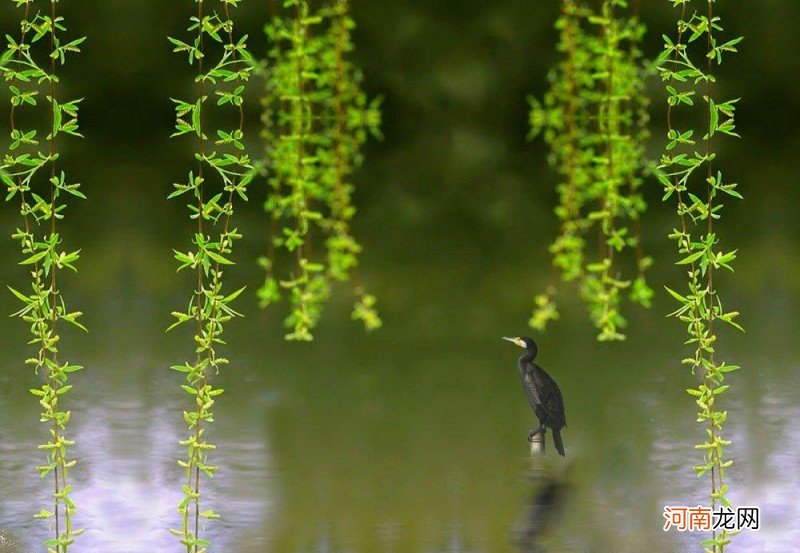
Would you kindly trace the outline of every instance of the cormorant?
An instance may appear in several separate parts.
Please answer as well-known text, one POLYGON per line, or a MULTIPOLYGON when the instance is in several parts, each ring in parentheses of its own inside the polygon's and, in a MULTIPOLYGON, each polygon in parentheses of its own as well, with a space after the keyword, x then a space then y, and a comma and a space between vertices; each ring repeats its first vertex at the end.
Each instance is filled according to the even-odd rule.
POLYGON ((561 429, 567 426, 562 394, 556 382, 539 366, 534 361, 538 352, 538 348, 534 340, 528 337, 517 337, 513 338, 505 337, 503 339, 511 342, 527 350, 519 359, 518 364, 519 375, 530 405, 539 420, 539 427, 530 431, 529 437, 541 432, 546 432, 547 427, 552 430, 555 447, 560 455, 565 456, 563 444, 560 433, 561 429))

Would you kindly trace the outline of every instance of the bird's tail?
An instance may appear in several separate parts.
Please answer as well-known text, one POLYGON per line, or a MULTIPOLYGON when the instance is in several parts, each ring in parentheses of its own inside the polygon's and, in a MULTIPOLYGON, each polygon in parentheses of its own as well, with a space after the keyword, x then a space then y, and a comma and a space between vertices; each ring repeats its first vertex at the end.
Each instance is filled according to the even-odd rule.
POLYGON ((552 431, 554 444, 556 449, 560 455, 565 457, 565 452, 562 440, 560 433, 560 430, 553 429, 552 431))

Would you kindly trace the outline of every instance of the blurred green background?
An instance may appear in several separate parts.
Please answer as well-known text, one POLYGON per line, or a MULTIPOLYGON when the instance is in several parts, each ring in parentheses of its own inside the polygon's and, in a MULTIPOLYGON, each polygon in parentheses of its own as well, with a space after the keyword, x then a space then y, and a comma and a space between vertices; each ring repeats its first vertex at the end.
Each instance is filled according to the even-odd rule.
MULTIPOLYGON (((498 338, 524 333, 534 297, 551 279, 547 245, 556 231, 554 174, 547 166, 544 144, 527 142, 527 96, 544 93, 548 68, 556 61, 556 1, 354 1, 357 53, 369 94, 384 97, 384 141, 370 143, 358 178, 356 233, 364 245, 361 279, 379 297, 385 328, 367 336, 350 319, 347 287, 333 299, 313 345, 283 343, 280 311, 259 313, 252 294, 239 300, 248 317, 230 326, 230 367, 219 380, 229 393, 220 400, 214 435, 223 469, 210 489, 224 520, 207 529, 219 551, 534 551, 514 542, 531 495, 525 435, 534 421, 515 376, 516 351, 498 338)), ((182 204, 164 199, 192 165, 192 141, 168 140, 174 120, 170 98, 190 95, 191 69, 164 38, 182 33, 193 1, 60 2, 71 33, 90 37, 63 72, 64 95, 83 97, 82 128, 87 140, 63 142, 63 163, 91 199, 70 207, 63 233, 68 245, 82 248, 81 272, 62 283, 69 302, 85 311, 91 335, 64 334, 67 357, 86 365, 71 396, 80 465, 75 474, 82 521, 90 531, 75 551, 177 551, 165 528, 175 523, 180 474, 174 464, 182 419, 178 377, 166 369, 190 353, 189 335, 163 333, 173 308, 184 305, 190 285, 176 274, 171 249, 185 244, 192 232, 182 204)), ((729 206, 719 230, 726 248, 739 248, 738 271, 718 284, 727 303, 741 311, 747 335, 724 334, 720 352, 745 368, 731 378, 732 496, 738 503, 763 505, 764 531, 739 537, 730 551, 787 551, 797 539, 797 434, 791 427, 800 395, 795 379, 800 278, 799 151, 796 116, 800 4, 768 0, 758 3, 716 2, 728 33, 747 36, 739 55, 728 57, 719 78, 721 95, 739 97, 738 125, 744 140, 719 143, 719 161, 747 198, 729 206)), ((538 340, 541 362, 562 385, 570 424, 565 434, 570 487, 559 516, 544 538, 550 551, 697 551, 700 537, 662 533, 662 505, 703 503, 706 485, 691 472, 700 433, 685 389, 693 380, 684 367, 680 324, 663 318, 672 303, 662 296, 650 312, 634 312, 627 343, 598 346, 579 302, 565 297, 565 316, 538 340)), ((30 518, 46 494, 33 470, 39 435, 36 404, 26 391, 36 380, 25 366, 25 327, 13 320, 0 322, 0 476, 0 526, 37 545, 46 530, 30 518)), ((254 262, 265 246, 267 225, 261 210, 266 185, 257 181, 251 189, 252 202, 236 216, 245 236, 229 279, 255 290, 261 277, 254 262)), ((645 243, 657 262, 651 285, 681 285, 668 233, 675 224, 671 205, 661 206, 659 185, 650 181, 645 243)), ((269 2, 246 0, 237 14, 239 31, 249 33, 252 52, 263 55, 269 2)), ((643 6, 651 56, 660 51, 660 34, 672 32, 674 14, 665 0, 643 6)), ((23 281, 15 242, 0 241, 2 285, 23 281)), ((655 79, 651 155, 660 155, 664 133, 661 84, 655 79)), ((257 82, 246 114, 254 153, 259 122, 257 82)), ((0 205, 0 229, 8 237, 17 223, 17 208, 0 205)), ((16 33, 12 1, 0 6, 0 29, 16 33)))

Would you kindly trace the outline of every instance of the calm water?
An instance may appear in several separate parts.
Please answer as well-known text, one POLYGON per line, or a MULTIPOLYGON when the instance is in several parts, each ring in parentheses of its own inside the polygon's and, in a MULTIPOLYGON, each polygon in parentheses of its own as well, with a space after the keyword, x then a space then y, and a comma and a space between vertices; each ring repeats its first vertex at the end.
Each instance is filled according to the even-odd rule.
MULTIPOLYGON (((215 458, 223 469, 207 486, 208 500, 225 517, 207 528, 216 552, 463 552, 566 551, 585 552, 698 551, 699 536, 661 532, 663 504, 705 503, 706 484, 692 476, 693 443, 699 436, 690 399, 682 393, 692 379, 675 361, 672 346, 680 341, 678 326, 654 312, 637 321, 635 332, 624 346, 597 346, 587 328, 571 316, 540 340, 540 362, 560 381, 568 407, 567 460, 554 457, 551 446, 545 459, 528 459, 526 435, 533 421, 515 375, 516 349, 498 339, 521 328, 516 296, 491 283, 507 278, 503 268, 454 280, 447 271, 431 272, 422 280, 384 283, 386 328, 368 337, 347 321, 346 306, 334 304, 314 346, 287 345, 275 336, 274 322, 258 312, 230 327, 233 364, 218 380, 228 393, 220 400, 212 436, 220 448, 215 458)), ((185 335, 162 335, 165 307, 141 290, 101 306, 79 297, 94 315, 90 337, 71 335, 70 357, 87 365, 70 397, 79 464, 73 475, 81 527, 88 528, 74 552, 180 552, 167 528, 176 525, 181 475, 175 464, 181 432, 179 378, 166 369, 184 355, 185 335)), ((800 539, 800 473, 797 462, 800 433, 795 426, 800 398, 792 353, 782 347, 787 322, 777 307, 769 320, 753 321, 756 331, 733 346, 746 370, 736 375, 729 403, 735 465, 729 477, 735 503, 761 505, 763 530, 738 537, 730 552, 789 552, 800 539)), ((37 440, 42 437, 36 402, 25 392, 36 380, 21 364, 24 330, 15 320, 2 323, 0 396, 0 527, 39 549, 47 530, 30 516, 44 504, 47 487, 34 473, 37 440)), ((178 283, 164 292, 169 301, 181 304, 178 283)))

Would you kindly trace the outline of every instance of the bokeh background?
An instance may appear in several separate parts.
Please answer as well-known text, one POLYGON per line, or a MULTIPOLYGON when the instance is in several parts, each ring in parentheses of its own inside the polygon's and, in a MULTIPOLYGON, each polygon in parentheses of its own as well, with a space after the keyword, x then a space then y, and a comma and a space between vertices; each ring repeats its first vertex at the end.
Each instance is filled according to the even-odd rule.
MULTIPOLYGON (((231 366, 218 380, 228 392, 219 403, 213 435, 221 471, 209 488, 214 506, 225 518, 207 528, 216 552, 481 552, 532 551, 524 529, 541 526, 545 551, 698 551, 701 536, 661 532, 663 504, 705 504, 706 482, 693 477, 694 445, 702 435, 685 391, 694 379, 682 365, 682 327, 663 316, 672 305, 662 294, 651 311, 634 313, 627 343, 599 346, 578 302, 566 296, 563 319, 540 336, 540 361, 562 385, 568 411, 567 461, 553 460, 563 484, 557 506, 537 525, 537 469, 528 463, 526 435, 534 421, 515 376, 516 351, 499 336, 524 334, 534 296, 552 277, 546 246, 556 231, 554 173, 546 166, 544 145, 527 141, 527 97, 545 91, 547 70, 555 61, 555 0, 355 1, 357 55, 370 94, 384 97, 384 141, 369 143, 358 180, 356 231, 364 246, 360 278, 379 296, 385 328, 368 336, 349 319, 350 296, 345 286, 337 292, 312 345, 284 343, 280 311, 259 313, 252 293, 239 300, 248 317, 229 327, 231 366)), ((63 143, 64 166, 82 183, 91 201, 71 205, 63 234, 69 245, 82 248, 81 273, 62 284, 70 304, 84 310, 91 335, 65 334, 63 346, 68 358, 86 365, 70 397, 79 463, 74 475, 80 525, 89 529, 73 551, 167 552, 181 549, 165 529, 177 523, 180 472, 175 464, 182 425, 179 377, 167 369, 190 353, 188 335, 164 333, 172 308, 184 305, 188 283, 176 275, 171 250, 186 243, 191 231, 181 203, 165 201, 172 185, 192 167, 191 141, 168 140, 174 118, 169 97, 189 95, 190 69, 164 38, 182 33, 193 2, 105 0, 60 3, 72 33, 89 36, 83 51, 64 70, 65 95, 85 97, 81 117, 86 140, 63 143)), ((728 31, 746 36, 739 55, 728 57, 719 78, 721 95, 742 97, 737 116, 742 140, 719 143, 719 161, 740 184, 746 201, 728 206, 719 230, 726 247, 740 249, 736 273, 718 284, 729 305, 739 308, 747 334, 723 334, 721 355, 742 365, 729 393, 730 481, 734 502, 762 506, 762 531, 736 537, 730 552, 789 552, 800 537, 800 470, 798 465, 797 302, 800 285, 800 201, 797 117, 800 3, 768 1, 716 3, 728 31)), ((1 320, 0 333, 0 531, 39 550, 47 529, 32 519, 48 494, 33 468, 41 435, 36 401, 26 392, 37 380, 24 365, 26 330, 17 320, 1 320)), ((651 280, 656 289, 681 283, 667 235, 674 224, 672 205, 661 205, 659 185, 650 181, 645 244, 657 261, 651 280)), ((265 244, 267 227, 260 207, 265 185, 255 183, 251 202, 237 217, 245 236, 229 279, 255 290, 261 282, 255 261, 265 244)), ((253 52, 263 54, 268 1, 247 0, 238 12, 239 31, 250 33, 253 52)), ((668 1, 644 5, 651 55, 658 53, 661 34, 674 29, 668 1)), ((11 238, 0 241, 0 285, 24 280, 11 238)), ((660 154, 664 135, 661 84, 653 80, 652 156, 660 154)), ((0 205, 0 234, 10 236, 17 223, 17 208, 0 205)), ((0 7, 2 33, 17 31, 12 1, 0 7)), ((258 136, 257 85, 247 112, 250 137, 258 136)))

